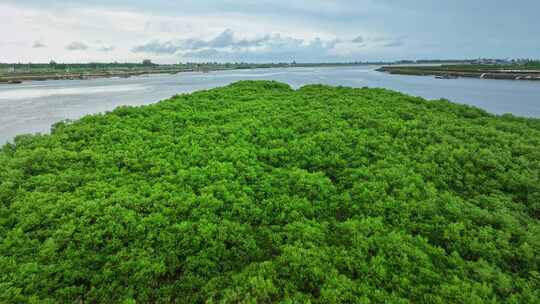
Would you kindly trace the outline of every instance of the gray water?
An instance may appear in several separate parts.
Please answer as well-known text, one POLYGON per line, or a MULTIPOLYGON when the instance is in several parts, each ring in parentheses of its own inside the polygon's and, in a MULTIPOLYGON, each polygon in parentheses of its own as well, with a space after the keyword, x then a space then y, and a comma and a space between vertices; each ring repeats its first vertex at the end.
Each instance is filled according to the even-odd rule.
POLYGON ((306 84, 319 83, 357 87, 382 87, 430 99, 445 98, 455 102, 473 105, 495 114, 511 113, 519 116, 540 117, 540 82, 524 81, 488 80, 466 78, 442 80, 431 77, 391 75, 374 71, 375 67, 362 66, 358 67, 315 68, 285 68, 223 71, 206 73, 182 73, 174 75, 152 75, 129 78, 31 82, 15 85, 0 85, 0 145, 13 139, 16 135, 28 133, 47 133, 53 123, 66 119, 75 119, 85 115, 109 111, 121 105, 141 105, 153 103, 176 94, 221 86, 240 80, 264 79, 285 82, 296 88, 306 84))

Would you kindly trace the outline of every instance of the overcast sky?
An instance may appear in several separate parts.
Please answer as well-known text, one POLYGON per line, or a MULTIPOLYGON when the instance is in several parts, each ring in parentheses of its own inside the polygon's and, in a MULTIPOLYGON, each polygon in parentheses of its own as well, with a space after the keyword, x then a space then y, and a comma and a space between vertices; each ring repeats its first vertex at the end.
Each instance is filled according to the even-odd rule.
POLYGON ((256 0, 191 1, 141 0, 73 0, 69 1, 49 0, 0 0, 0 62, 47 62, 51 60, 66 62, 111 61, 137 61, 147 58, 160 63, 171 63, 191 61, 240 61, 259 62, 296 61, 300 62, 327 61, 420 59, 425 58, 475 58, 482 57, 513 58, 540 58, 540 0, 455 0, 451 1, 425 0, 404 1, 400 0, 256 0))

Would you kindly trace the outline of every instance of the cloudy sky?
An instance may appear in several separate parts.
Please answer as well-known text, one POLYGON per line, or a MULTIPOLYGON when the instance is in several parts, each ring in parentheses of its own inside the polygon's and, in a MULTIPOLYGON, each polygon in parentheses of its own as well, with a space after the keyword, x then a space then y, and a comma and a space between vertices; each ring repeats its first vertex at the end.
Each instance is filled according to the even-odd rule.
POLYGON ((259 62, 296 61, 300 62, 366 60, 388 60, 434 58, 474 58, 483 57, 514 58, 540 58, 540 0, 455 0, 451 1, 423 0, 406 1, 400 0, 227 0, 218 1, 206 0, 73 0, 69 1, 51 0, 0 0, 0 62, 47 62, 51 60, 66 62, 111 61, 137 61, 147 58, 160 63, 171 63, 191 61, 240 61, 259 62))

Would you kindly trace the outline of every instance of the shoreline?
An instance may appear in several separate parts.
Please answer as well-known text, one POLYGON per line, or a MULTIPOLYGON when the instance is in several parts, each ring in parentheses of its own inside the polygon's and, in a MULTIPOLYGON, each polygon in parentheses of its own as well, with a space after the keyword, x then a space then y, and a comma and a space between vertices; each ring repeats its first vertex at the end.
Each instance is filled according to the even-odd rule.
POLYGON ((28 81, 66 80, 85 80, 103 78, 111 78, 116 77, 123 78, 127 78, 144 75, 159 74, 176 74, 184 72, 205 72, 227 70, 233 70, 231 69, 217 69, 207 70, 185 69, 177 69, 173 70, 169 69, 161 70, 130 71, 120 72, 114 72, 108 71, 104 72, 82 73, 47 74, 37 75, 27 75, 5 76, 0 76, 0 84, 16 84, 28 81))
POLYGON ((170 69, 154 69, 127 71, 110 71, 92 72, 70 73, 42 74, 33 75, 23 74, 9 76, 3 75, 0 76, 0 85, 5 84, 20 84, 24 82, 33 81, 62 80, 86 80, 104 78, 111 78, 116 77, 123 78, 127 78, 145 75, 160 74, 175 74, 193 72, 199 72, 206 73, 220 71, 243 70, 278 68, 298 68, 321 67, 335 67, 344 66, 348 67, 353 66, 368 66, 372 64, 352 64, 346 65, 342 64, 306 65, 297 64, 299 65, 281 66, 264 66, 220 68, 202 68, 188 69, 184 68, 170 69))
POLYGON ((444 70, 439 66, 431 68, 421 68, 413 66, 384 66, 375 70, 377 71, 397 75, 424 76, 434 76, 442 79, 463 78, 493 79, 496 80, 519 80, 540 81, 540 70, 488 70, 490 69, 473 71, 469 70, 444 70))

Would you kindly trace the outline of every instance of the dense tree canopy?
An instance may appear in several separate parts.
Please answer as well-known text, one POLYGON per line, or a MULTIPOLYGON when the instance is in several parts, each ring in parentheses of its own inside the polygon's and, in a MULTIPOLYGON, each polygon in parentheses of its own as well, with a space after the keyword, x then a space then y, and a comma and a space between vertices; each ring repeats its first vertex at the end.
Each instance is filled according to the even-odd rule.
POLYGON ((112 112, 56 124, 51 135, 20 136, 0 151, 0 302, 239 303, 384 303, 534 303, 540 300, 540 120, 492 115, 476 108, 454 104, 444 100, 428 101, 383 89, 358 89, 312 85, 295 90, 278 82, 239 82, 226 87, 179 96, 146 107, 120 107, 112 112))

